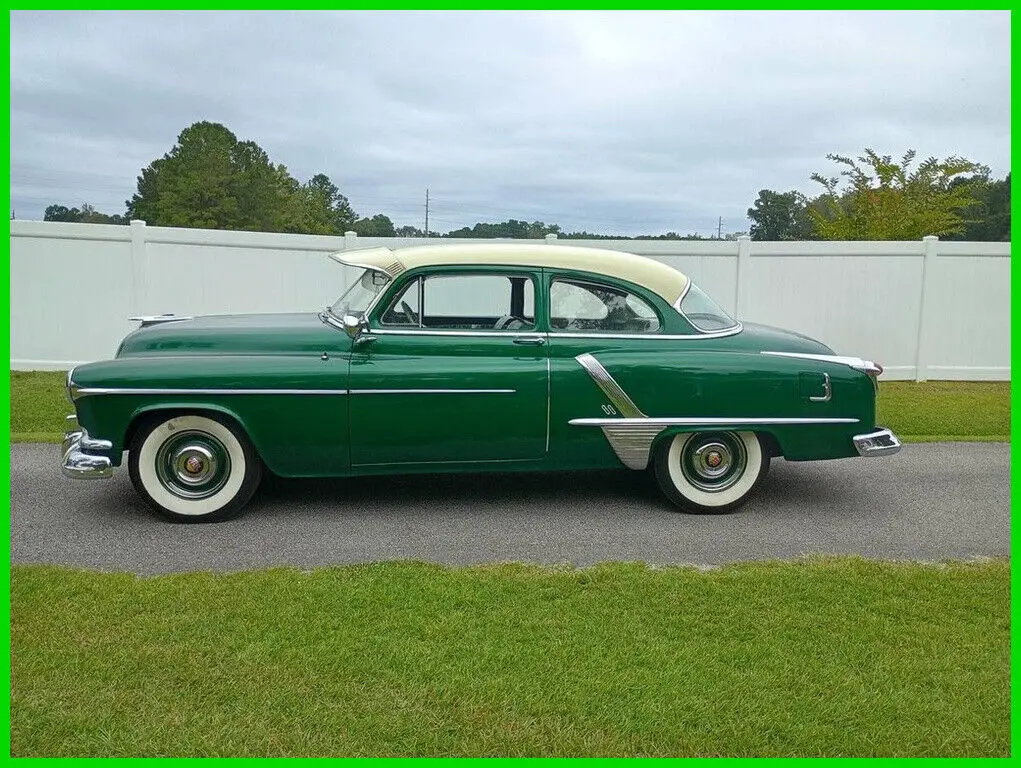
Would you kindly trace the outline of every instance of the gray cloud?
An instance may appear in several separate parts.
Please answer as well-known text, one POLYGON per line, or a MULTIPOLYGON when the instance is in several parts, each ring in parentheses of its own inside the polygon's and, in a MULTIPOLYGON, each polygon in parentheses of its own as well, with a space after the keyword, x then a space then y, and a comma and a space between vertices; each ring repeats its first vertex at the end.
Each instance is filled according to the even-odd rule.
POLYGON ((514 12, 16 12, 11 14, 11 195, 18 218, 40 218, 46 204, 90 202, 102 211, 121 212, 141 168, 171 148, 180 130, 199 119, 223 122, 240 137, 255 141, 300 179, 328 172, 360 214, 387 213, 397 223, 422 224, 424 188, 431 188, 431 225, 442 230, 510 217, 556 221, 568 229, 624 233, 710 231, 722 215, 725 230, 747 229, 745 212, 761 188, 814 190, 812 171, 834 172, 826 153, 859 154, 866 145, 897 156, 914 147, 920 156, 960 154, 990 166, 999 177, 1009 170, 1009 14, 1005 12, 640 12, 636 13, 514 12))

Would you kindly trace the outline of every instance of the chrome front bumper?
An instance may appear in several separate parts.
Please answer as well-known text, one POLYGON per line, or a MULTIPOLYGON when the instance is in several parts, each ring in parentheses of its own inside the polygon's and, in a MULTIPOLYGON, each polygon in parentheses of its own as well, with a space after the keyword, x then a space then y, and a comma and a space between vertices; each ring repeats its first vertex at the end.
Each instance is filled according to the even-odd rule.
POLYGON ((78 479, 105 479, 111 477, 113 472, 111 459, 105 456, 95 455, 91 452, 108 451, 112 449, 111 441, 91 438, 83 427, 66 433, 62 446, 62 472, 66 476, 78 479))
POLYGON ((853 443, 859 455, 868 457, 890 455, 900 452, 901 444, 897 437, 888 429, 881 429, 870 433, 854 436, 853 443))

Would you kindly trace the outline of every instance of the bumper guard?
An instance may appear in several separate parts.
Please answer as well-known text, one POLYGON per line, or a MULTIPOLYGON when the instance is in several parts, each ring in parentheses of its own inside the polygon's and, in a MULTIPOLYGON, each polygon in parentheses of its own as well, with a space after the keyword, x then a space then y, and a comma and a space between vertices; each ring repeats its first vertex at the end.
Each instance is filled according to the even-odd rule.
POLYGON ((881 429, 870 433, 854 436, 853 443, 859 455, 867 457, 891 455, 900 451, 901 443, 890 429, 881 429))
POLYGON ((66 433, 62 446, 62 472, 66 476, 78 479, 106 479, 112 477, 112 463, 109 457, 91 454, 91 452, 108 451, 112 449, 111 441, 91 438, 83 427, 66 433))

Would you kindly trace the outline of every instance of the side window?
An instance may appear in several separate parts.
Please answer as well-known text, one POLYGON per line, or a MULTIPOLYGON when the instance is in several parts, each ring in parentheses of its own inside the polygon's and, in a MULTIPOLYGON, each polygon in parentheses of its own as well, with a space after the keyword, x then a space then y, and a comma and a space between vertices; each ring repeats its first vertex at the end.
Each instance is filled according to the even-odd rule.
POLYGON ((420 327, 420 290, 421 278, 416 278, 403 290, 382 315, 381 321, 383 325, 392 326, 420 327))
POLYGON ((442 274, 418 278, 406 287, 383 313, 381 320, 383 325, 445 330, 498 331, 512 331, 534 328, 535 285, 530 277, 493 274, 442 274))
POLYGON ((661 326, 657 313, 644 299, 625 290, 606 285, 581 281, 556 279, 551 283, 550 298, 551 330, 558 331, 625 333, 653 333, 659 331, 661 326))

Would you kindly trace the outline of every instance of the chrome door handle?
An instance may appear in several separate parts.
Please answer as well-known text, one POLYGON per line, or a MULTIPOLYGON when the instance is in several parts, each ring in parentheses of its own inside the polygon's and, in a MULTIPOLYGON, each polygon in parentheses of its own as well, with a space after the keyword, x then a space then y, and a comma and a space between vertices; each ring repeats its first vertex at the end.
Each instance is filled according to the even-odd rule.
POLYGON ((824 393, 822 396, 810 396, 808 400, 815 402, 830 402, 832 395, 832 389, 830 377, 828 373, 824 373, 824 383, 823 381, 824 393))
POLYGON ((523 345, 542 346, 545 342, 545 338, 540 335, 523 335, 514 337, 513 343, 523 345))

